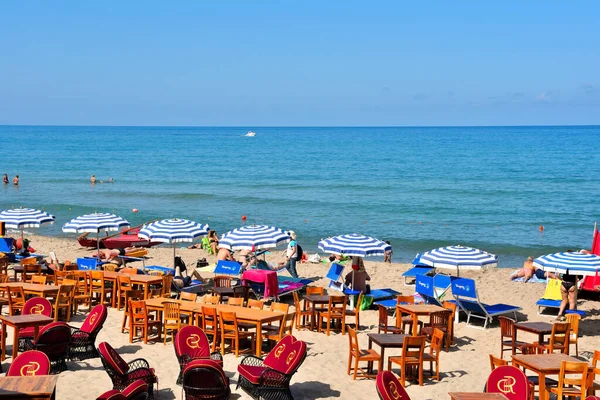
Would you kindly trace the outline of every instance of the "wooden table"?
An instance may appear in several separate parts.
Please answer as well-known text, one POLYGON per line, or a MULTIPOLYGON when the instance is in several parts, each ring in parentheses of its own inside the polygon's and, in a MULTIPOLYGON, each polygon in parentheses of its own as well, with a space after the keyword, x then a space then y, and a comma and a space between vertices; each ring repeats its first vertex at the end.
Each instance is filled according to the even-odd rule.
MULTIPOLYGON (((380 346, 381 350, 380 357, 383 366, 385 361, 384 353, 386 348, 402 348, 403 346, 404 338, 410 335, 400 334, 379 334, 371 333, 367 335, 369 339, 368 345, 368 349, 372 349, 372 344, 374 343, 380 346)), ((372 372, 372 364, 370 361, 369 366, 369 372, 372 372)))
POLYGON ((420 304, 400 304, 395 308, 397 308, 396 315, 399 316, 403 313, 409 314, 412 318, 412 335, 417 337, 418 333, 418 316, 429 316, 433 313, 443 311, 449 311, 442 307, 436 305, 420 304))
POLYGON ((58 286, 52 285, 33 284, 29 283, 19 282, 9 282, 5 283, 1 283, 0 288, 22 286, 24 293, 46 298, 47 297, 55 297, 59 291, 58 286))
POLYGON ((493 393, 471 392, 449 392, 448 394, 452 400, 509 400, 504 394, 500 393, 493 393))
POLYGON ((118 276, 128 276, 132 284, 139 285, 143 286, 144 290, 144 299, 149 299, 149 286, 153 284, 162 284, 163 280, 161 276, 156 276, 140 274, 128 274, 120 273, 113 271, 103 271, 104 275, 104 279, 113 283, 112 287, 113 287, 111 298, 112 307, 114 308, 116 304, 116 294, 118 289, 117 284, 117 280, 118 276))
POLYGON ((0 316, 0 320, 2 323, 4 328, 4 332, 1 339, 1 355, 0 360, 4 361, 6 357, 6 327, 10 326, 14 329, 14 333, 12 355, 13 360, 18 356, 18 351, 19 331, 24 328, 30 327, 34 327, 34 337, 37 337, 39 327, 46 325, 54 321, 54 319, 40 314, 28 314, 30 315, 6 316, 0 316))
MULTIPOLYGON (((21 281, 24 281, 24 277, 25 273, 23 265, 17 265, 13 267, 14 276, 14 280, 17 281, 17 275, 21 273, 21 281)), ((41 271, 43 274, 47 274, 51 271, 49 267, 47 265, 43 264, 42 266, 41 264, 41 271)))
POLYGON ((514 324, 515 330, 515 341, 519 330, 535 334, 538 334, 538 343, 544 343, 544 336, 551 334, 552 330, 553 324, 546 322, 523 322, 514 324))
POLYGON ((305 310, 308 302, 312 305, 311 308, 312 311, 310 328, 313 331, 315 327, 316 315, 316 306, 319 305, 329 304, 330 295, 306 295, 302 298, 306 301, 304 303, 305 310))
POLYGON ((539 378, 539 400, 547 400, 548 398, 545 387, 546 375, 558 375, 560 372, 560 368, 562 361, 577 362, 582 362, 581 360, 562 353, 557 353, 553 354, 547 354, 513 355, 512 358, 514 366, 530 370, 538 374, 539 378))
POLYGON ((55 393, 58 375, 42 375, 38 376, 3 377, 0 381, 0 399, 23 399, 42 400, 44 399, 53 400, 57 397, 55 393))
POLYGON ((233 297, 234 293, 233 287, 214 287, 212 288, 211 289, 212 293, 221 297, 233 297))
POLYGON ((198 314, 202 313, 201 307, 212 307, 217 309, 217 311, 231 312, 235 313, 239 322, 252 323, 256 325, 256 356, 261 358, 262 352, 262 325, 271 322, 281 321, 283 316, 282 313, 228 305, 227 304, 211 305, 204 303, 167 299, 169 298, 154 298, 145 301, 148 310, 154 310, 161 311, 163 308, 162 303, 169 301, 173 301, 180 304, 180 310, 183 311, 198 314))

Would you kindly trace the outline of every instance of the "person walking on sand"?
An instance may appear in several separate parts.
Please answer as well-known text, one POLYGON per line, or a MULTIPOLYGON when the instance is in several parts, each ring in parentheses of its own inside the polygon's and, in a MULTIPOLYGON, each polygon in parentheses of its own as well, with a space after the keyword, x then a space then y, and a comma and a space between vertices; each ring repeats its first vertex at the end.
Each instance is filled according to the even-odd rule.
POLYGON ((296 240, 296 234, 294 231, 290 231, 290 236, 292 240, 289 242, 287 250, 286 260, 285 267, 292 277, 298 278, 298 274, 296 268, 296 264, 298 256, 298 246, 296 240))
MULTIPOLYGON (((390 263, 392 262, 392 258, 393 252, 392 248, 390 246, 390 249, 385 251, 384 258, 384 262, 390 263)), ((391 245, 390 241, 386 241, 385 243, 391 246, 391 245)))
POLYGON ((14 179, 13 177, 13 185, 18 186, 19 184, 19 175, 16 175, 14 179))
POLYGON ((4 184, 8 184, 9 183, 9 179, 7 174, 4 174, 3 178, 3 182, 4 184))

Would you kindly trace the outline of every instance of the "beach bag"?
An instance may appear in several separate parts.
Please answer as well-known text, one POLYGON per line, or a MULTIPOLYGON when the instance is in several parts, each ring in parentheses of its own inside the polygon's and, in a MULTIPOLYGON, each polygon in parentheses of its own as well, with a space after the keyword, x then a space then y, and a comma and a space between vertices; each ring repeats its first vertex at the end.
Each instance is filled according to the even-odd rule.
POLYGON ((313 263, 319 263, 321 260, 321 258, 319 254, 317 253, 314 254, 308 257, 308 262, 313 263))
POLYGON ((207 258, 200 258, 202 259, 198 259, 196 263, 196 268, 201 268, 209 265, 209 264, 206 259, 207 258))
POLYGON ((368 310, 371 306, 373 304, 374 298, 373 296, 364 295, 361 304, 356 306, 359 306, 361 310, 368 310))
POLYGON ((302 260, 303 252, 302 248, 301 246, 297 244, 296 257, 297 260, 302 260))

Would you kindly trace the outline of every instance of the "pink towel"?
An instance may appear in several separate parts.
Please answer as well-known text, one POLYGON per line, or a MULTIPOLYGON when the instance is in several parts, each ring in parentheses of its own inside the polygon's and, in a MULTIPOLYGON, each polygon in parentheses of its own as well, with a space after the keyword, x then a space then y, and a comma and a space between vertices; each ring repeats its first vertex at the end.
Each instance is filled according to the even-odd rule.
POLYGON ((274 271, 261 270, 255 269, 257 270, 248 270, 243 273, 242 278, 244 285, 246 280, 259 283, 265 283, 265 289, 264 296, 277 298, 278 292, 278 284, 277 273, 274 271))

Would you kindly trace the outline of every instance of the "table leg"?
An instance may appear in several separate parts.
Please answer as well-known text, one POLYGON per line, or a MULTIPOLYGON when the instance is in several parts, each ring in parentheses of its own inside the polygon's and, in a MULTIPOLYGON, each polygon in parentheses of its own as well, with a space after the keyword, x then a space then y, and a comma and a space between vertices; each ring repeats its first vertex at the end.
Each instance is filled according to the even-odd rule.
POLYGON ((116 297, 118 289, 117 286, 117 280, 115 279, 112 283, 111 302, 111 307, 114 309, 116 305, 115 297, 116 297))
MULTIPOLYGON (((18 326, 15 326, 14 329, 13 347, 12 352, 12 361, 14 361, 18 354, 19 331, 20 330, 18 326)), ((38 338, 37 337, 37 333, 36 332, 34 337, 38 338)))
POLYGON ((416 313, 413 313, 412 316, 412 336, 417 336, 418 334, 418 317, 416 313))
POLYGON ((1 341, 1 354, 0 361, 4 361, 6 357, 6 334, 7 336, 6 328, 7 328, 6 324, 3 324, 2 334, 1 341))
POLYGON ((315 309, 316 303, 312 303, 312 307, 311 324, 311 330, 312 332, 315 328, 316 311, 315 309))
POLYGON ((255 343, 256 350, 255 352, 257 357, 261 358, 262 348, 262 325, 258 320, 256 323, 256 345, 255 343))
MULTIPOLYGON (((372 374, 373 370, 373 362, 371 361, 369 361, 367 365, 367 372, 368 374, 372 374)), ((372 339, 369 337, 368 345, 368 349, 371 350, 372 348, 372 339)))
POLYGON ((143 285, 144 287, 144 300, 146 300, 150 297, 148 295, 149 287, 149 286, 147 282, 146 281, 143 285))
POLYGON ((539 392, 539 397, 538 395, 539 400, 548 400, 548 396, 546 392, 545 381, 546 377, 544 373, 540 372, 538 373, 539 379, 539 386, 538 384, 539 392))
MULTIPOLYGON (((380 354, 381 362, 381 369, 384 370, 385 368, 385 351, 385 347, 384 346, 380 346, 381 350, 381 356, 380 354)), ((379 374, 382 371, 378 371, 379 374)))

